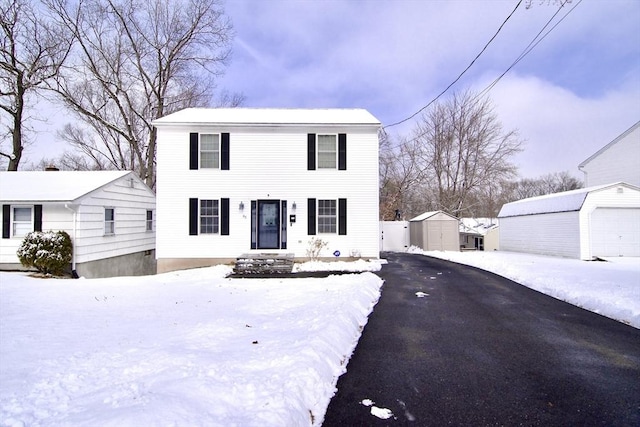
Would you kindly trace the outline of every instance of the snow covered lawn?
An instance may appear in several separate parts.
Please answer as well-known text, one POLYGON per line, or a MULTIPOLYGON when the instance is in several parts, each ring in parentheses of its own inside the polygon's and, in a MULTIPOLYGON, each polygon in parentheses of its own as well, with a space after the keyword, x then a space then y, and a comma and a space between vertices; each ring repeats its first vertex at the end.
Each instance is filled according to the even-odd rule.
POLYGON ((631 325, 640 329, 640 258, 608 258, 607 262, 578 260, 510 252, 495 251, 491 252, 473 251, 469 252, 425 251, 412 247, 409 251, 472 266, 495 273, 543 293, 586 309, 631 325))
MULTIPOLYGON (((222 266, 143 277, 84 280, 39 279, 19 273, 0 273, 0 426, 298 426, 321 425, 326 408, 369 315, 379 297, 382 280, 370 272, 317 279, 227 279, 230 268, 222 266)), ((618 258, 605 262, 590 262, 505 252, 426 252, 412 251, 486 269, 558 298, 640 328, 640 258, 618 258)), ((320 263, 296 265, 296 271, 323 270, 379 270, 380 263, 320 263)))
MULTIPOLYGON (((143 277, 83 280, 33 278, 21 273, 0 273, 0 426, 291 426, 320 425, 331 397, 370 313, 379 297, 382 280, 371 272, 309 279, 226 279, 230 267, 222 266, 143 277)), ((380 263, 369 263, 369 270, 380 269, 380 263)))

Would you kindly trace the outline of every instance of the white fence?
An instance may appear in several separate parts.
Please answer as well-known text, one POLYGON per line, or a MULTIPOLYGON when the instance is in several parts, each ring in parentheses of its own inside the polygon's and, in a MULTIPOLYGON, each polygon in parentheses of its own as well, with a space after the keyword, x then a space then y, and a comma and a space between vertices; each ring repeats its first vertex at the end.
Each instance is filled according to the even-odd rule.
POLYGON ((409 221, 380 221, 380 251, 405 252, 409 247, 410 236, 409 233, 409 221))

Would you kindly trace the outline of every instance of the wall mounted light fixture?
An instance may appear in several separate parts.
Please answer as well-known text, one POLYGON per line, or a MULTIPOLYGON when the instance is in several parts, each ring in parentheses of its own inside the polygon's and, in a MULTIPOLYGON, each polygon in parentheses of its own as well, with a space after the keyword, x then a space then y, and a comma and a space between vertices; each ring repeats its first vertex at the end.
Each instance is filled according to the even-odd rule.
POLYGON ((295 200, 292 205, 292 210, 295 211, 297 207, 295 200))
POLYGON ((239 210, 242 211, 244 210, 244 203, 241 201, 239 205, 239 210))

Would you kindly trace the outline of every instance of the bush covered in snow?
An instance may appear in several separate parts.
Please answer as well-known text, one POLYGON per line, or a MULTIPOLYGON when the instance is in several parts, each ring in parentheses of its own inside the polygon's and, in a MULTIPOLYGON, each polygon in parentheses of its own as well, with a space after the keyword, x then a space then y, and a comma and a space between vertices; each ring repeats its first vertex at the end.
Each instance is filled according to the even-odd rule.
POLYGON ((17 251, 17 255, 22 265, 29 268, 35 268, 40 272, 45 274, 62 275, 71 262, 73 249, 70 236, 65 231, 52 232, 54 231, 41 232, 35 231, 27 234, 17 251))

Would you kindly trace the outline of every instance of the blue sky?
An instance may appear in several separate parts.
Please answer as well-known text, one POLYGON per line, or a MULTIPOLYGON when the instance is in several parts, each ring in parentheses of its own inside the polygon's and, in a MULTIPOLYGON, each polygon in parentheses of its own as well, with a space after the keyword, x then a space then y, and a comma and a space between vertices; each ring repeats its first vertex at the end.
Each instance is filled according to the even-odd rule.
MULTIPOLYGON (((450 84, 473 60, 516 6, 518 0, 226 0, 225 9, 234 26, 233 57, 225 75, 219 81, 219 88, 245 94, 245 107, 366 108, 386 126, 404 119, 423 107, 450 84)), ((560 12, 551 25, 568 15, 489 92, 497 115, 506 130, 517 129, 525 143, 523 152, 514 159, 522 177, 536 177, 548 173, 566 171, 581 179, 577 165, 640 120, 640 0, 572 0, 560 12)), ((526 9, 524 0, 481 56, 444 97, 455 91, 481 91, 508 68, 559 9, 558 0, 531 0, 532 8, 526 9)), ((63 150, 43 132, 26 153, 28 161, 39 161, 43 144, 63 150)), ((390 134, 409 136, 416 121, 412 120, 387 129, 390 134)))
MULTIPOLYGON (((247 107, 350 107, 366 108, 386 125, 405 119, 424 106, 453 81, 482 49, 517 5, 518 1, 317 0, 231 0, 226 3, 226 10, 233 22, 236 34, 232 62, 220 84, 226 90, 245 93, 247 107)), ((568 15, 489 92, 495 110, 505 129, 518 129, 526 150, 515 159, 522 176, 531 177, 567 170, 581 179, 577 165, 640 119, 640 0, 574 0, 563 8, 551 25, 568 15)), ((507 69, 557 11, 560 4, 554 0, 533 0, 529 9, 522 3, 483 54, 450 91, 481 90, 507 69)), ((387 130, 392 134, 409 136, 414 120, 387 130)))

